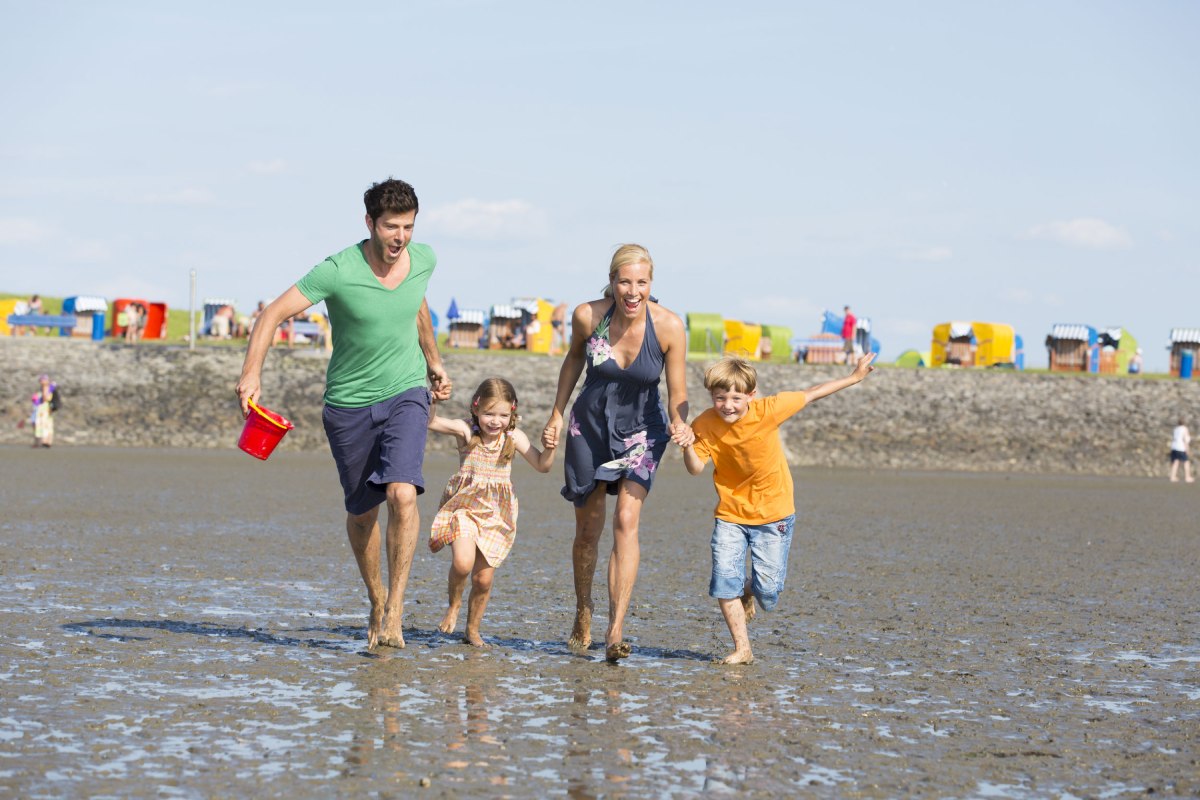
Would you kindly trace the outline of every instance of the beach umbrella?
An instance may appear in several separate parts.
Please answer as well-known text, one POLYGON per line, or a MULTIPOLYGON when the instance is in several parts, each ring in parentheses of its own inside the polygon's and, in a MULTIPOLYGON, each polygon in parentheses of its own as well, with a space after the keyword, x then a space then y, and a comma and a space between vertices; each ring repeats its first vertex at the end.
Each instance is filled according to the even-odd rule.
POLYGON ((446 313, 447 320, 452 321, 457 319, 460 315, 454 298, 453 297, 446 313))

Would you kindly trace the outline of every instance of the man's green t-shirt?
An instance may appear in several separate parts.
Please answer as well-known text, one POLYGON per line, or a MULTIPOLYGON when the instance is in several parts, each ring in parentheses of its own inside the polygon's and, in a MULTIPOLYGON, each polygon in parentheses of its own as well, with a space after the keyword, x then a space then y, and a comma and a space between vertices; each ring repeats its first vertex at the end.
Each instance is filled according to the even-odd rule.
POLYGON ((313 304, 325 300, 333 339, 333 348, 327 372, 324 400, 327 405, 346 408, 364 407, 393 397, 411 388, 424 385, 427 367, 419 342, 416 320, 430 278, 436 266, 436 255, 428 245, 409 243, 408 248, 411 264, 409 275, 394 289, 388 290, 380 283, 367 262, 360 243, 327 258, 297 282, 296 287, 313 304))

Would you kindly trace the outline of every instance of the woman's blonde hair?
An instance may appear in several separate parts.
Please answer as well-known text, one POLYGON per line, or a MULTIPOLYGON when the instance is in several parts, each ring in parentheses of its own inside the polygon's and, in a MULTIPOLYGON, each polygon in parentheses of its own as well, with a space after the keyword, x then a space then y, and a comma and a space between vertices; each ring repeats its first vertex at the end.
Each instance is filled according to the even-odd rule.
POLYGON ((653 280, 654 263, 646 247, 630 243, 620 245, 611 259, 609 273, 609 281, 603 292, 604 297, 613 297, 612 284, 621 268, 628 265, 643 262, 649 266, 650 279, 653 280))
POLYGON ((747 361, 741 358, 730 356, 721 359, 706 370, 704 377, 704 385, 707 391, 734 391, 748 394, 754 392, 757 385, 757 376, 755 368, 747 361))
MULTIPOLYGON (((463 452, 468 453, 483 443, 478 417, 480 409, 486 409, 497 399, 511 404, 512 415, 506 433, 511 433, 516 428, 519 417, 517 411, 518 401, 515 389, 508 380, 498 377, 491 377, 483 381, 474 392, 470 407, 472 436, 463 452)), ((511 436, 507 436, 498 461, 502 465, 510 462, 515 452, 515 443, 511 436)))

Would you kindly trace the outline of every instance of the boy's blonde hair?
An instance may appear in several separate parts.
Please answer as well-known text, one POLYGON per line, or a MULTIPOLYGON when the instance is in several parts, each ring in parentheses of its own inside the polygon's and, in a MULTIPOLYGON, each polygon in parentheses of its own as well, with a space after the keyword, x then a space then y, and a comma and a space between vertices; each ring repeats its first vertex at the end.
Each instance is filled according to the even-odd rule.
POLYGON ((757 381, 756 369, 746 360, 738 357, 728 356, 718 361, 707 369, 704 376, 704 387, 711 392, 720 390, 727 391, 734 391, 748 394, 756 391, 757 381))

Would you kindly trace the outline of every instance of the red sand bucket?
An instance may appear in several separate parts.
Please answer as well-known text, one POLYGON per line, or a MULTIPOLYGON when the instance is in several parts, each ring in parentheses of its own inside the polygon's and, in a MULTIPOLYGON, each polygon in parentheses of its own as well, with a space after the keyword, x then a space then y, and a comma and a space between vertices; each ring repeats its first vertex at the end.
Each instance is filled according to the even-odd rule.
POLYGON ((294 427, 290 421, 278 414, 259 406, 249 399, 248 404, 250 410, 237 444, 240 449, 253 456, 262 460, 266 460, 287 432, 294 427))

